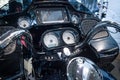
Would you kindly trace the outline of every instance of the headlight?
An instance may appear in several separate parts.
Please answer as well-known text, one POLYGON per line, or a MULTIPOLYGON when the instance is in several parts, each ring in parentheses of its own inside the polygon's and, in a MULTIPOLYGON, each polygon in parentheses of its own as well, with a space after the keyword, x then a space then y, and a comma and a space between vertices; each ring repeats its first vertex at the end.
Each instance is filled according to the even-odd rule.
POLYGON ((19 27, 25 29, 30 27, 31 22, 29 18, 25 17, 22 17, 18 19, 18 23, 19 27))
POLYGON ((73 32, 69 30, 68 30, 64 32, 62 36, 63 40, 66 44, 74 44, 76 42, 76 38, 74 32, 73 32))
POLYGON ((59 45, 59 41, 57 37, 54 33, 50 32, 46 34, 45 34, 43 38, 43 41, 46 47, 50 48, 55 47, 59 45))
POLYGON ((77 58, 72 58, 74 59, 70 60, 67 66, 67 74, 68 80, 102 80, 102 75, 100 73, 99 69, 93 62, 86 58, 82 57, 75 57, 77 58))

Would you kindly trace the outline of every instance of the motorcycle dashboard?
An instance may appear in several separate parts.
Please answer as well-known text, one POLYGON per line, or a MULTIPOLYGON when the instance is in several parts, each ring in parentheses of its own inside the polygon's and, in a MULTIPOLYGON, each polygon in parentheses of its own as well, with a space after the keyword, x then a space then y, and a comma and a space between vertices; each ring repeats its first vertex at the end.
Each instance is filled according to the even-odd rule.
POLYGON ((65 9, 66 8, 38 8, 40 9, 36 9, 35 11, 37 18, 37 20, 36 20, 38 24, 46 24, 59 23, 64 23, 68 22, 68 18, 67 13, 65 9))

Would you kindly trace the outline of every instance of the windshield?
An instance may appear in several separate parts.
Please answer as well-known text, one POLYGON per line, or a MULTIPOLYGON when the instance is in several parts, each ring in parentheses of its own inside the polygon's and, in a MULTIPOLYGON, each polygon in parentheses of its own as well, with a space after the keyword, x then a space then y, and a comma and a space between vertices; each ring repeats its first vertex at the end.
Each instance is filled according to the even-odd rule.
MULTIPOLYGON (((29 5, 33 0, 0 0, 0 16, 8 15, 9 14, 18 13, 22 11, 28 7, 29 5)), ((98 11, 97 2, 97 0, 68 0, 69 3, 77 10, 82 12, 91 13, 96 13, 94 12, 98 11)))
POLYGON ((94 12, 98 11, 98 9, 97 0, 68 0, 69 2, 76 10, 89 13, 96 13, 94 12))
POLYGON ((6 2, 7 4, 9 0, 0 0, 0 8, 6 4, 6 2))

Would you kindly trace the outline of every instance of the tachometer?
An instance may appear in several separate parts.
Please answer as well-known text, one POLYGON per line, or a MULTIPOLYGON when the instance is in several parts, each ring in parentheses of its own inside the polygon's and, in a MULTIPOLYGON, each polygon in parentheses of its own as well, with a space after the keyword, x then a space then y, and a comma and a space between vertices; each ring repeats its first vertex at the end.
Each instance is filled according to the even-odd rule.
POLYGON ((74 44, 76 40, 76 38, 74 32, 73 32, 69 30, 68 30, 64 32, 62 36, 63 40, 66 44, 74 44))

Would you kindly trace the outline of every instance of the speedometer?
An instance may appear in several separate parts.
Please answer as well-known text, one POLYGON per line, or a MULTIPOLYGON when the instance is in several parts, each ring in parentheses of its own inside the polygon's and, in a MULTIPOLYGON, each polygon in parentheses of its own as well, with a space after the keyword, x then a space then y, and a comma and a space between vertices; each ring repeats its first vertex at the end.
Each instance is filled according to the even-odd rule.
POLYGON ((59 41, 57 37, 54 33, 50 32, 44 35, 46 36, 43 37, 43 41, 46 47, 50 48, 55 47, 59 45, 59 41))
POLYGON ((74 32, 73 32, 69 30, 68 30, 64 32, 62 36, 63 40, 66 44, 74 44, 76 40, 76 38, 74 32))

